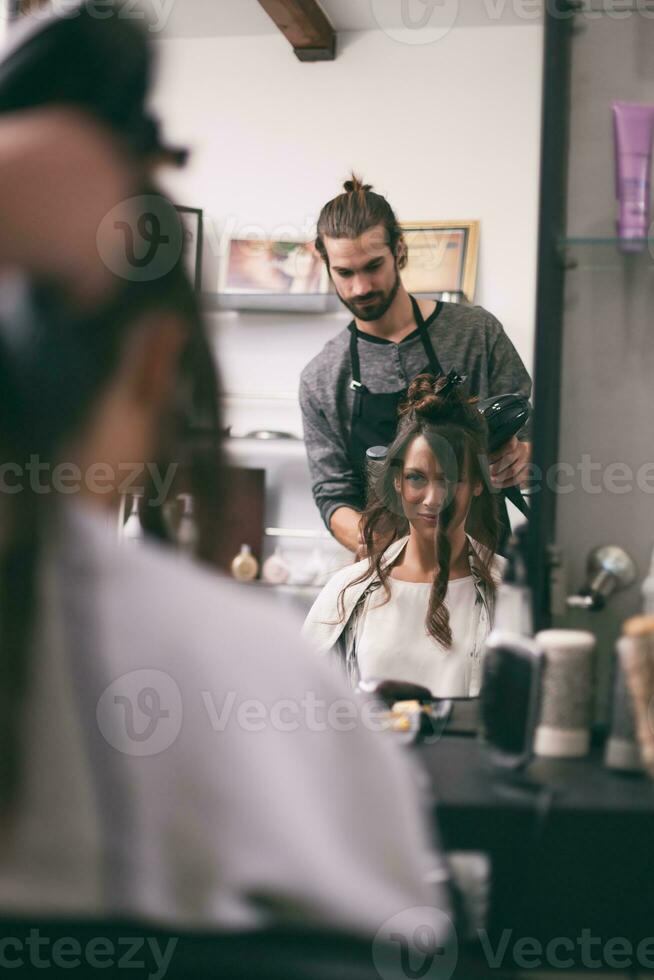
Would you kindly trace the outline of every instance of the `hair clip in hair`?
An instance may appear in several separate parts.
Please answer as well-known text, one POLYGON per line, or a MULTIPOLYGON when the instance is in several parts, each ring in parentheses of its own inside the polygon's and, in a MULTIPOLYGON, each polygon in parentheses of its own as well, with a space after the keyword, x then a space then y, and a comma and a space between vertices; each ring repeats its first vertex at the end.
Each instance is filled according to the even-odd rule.
POLYGON ((453 368, 446 377, 444 382, 437 392, 438 395, 442 397, 448 396, 454 388, 464 384, 467 380, 467 376, 461 375, 453 368))

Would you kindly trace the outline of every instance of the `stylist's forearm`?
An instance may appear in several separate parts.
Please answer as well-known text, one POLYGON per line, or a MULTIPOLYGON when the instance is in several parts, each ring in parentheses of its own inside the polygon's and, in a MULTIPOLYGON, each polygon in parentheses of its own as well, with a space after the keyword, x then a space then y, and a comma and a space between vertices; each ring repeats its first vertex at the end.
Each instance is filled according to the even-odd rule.
POLYGON ((343 506, 334 511, 330 519, 330 531, 339 543, 348 549, 353 552, 357 552, 361 546, 360 533, 360 527, 361 513, 349 507, 343 506))
MULTIPOLYGON (((60 109, 47 109, 14 114, 0 121, 0 267, 17 266, 35 275, 56 281, 76 300, 83 304, 102 299, 116 283, 116 278, 100 257, 97 242, 98 230, 103 219, 114 206, 132 196, 134 176, 110 134, 83 114, 60 109)), ((117 240, 108 246, 115 249, 117 240)))

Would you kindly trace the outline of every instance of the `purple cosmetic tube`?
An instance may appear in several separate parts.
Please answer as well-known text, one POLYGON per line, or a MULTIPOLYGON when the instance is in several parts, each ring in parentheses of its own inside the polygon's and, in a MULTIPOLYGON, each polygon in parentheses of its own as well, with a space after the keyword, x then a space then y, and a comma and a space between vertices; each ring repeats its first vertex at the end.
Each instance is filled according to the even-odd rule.
POLYGON ((622 239, 618 247, 624 253, 644 251, 649 232, 650 216, 650 182, 652 139, 654 127, 654 106, 622 102, 612 102, 615 140, 616 194, 618 205, 617 236, 622 239))

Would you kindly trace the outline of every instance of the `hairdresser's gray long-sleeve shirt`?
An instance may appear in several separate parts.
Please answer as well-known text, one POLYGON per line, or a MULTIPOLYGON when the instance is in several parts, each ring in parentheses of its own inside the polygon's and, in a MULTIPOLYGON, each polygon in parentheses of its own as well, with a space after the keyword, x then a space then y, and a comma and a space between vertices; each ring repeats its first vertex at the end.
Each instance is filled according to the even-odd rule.
MULTIPOLYGON (((349 445, 354 394, 349 385, 352 379, 349 350, 350 333, 347 327, 326 344, 322 350, 302 371, 300 386, 300 402, 303 418, 304 434, 315 502, 327 527, 334 510, 345 505, 361 511, 364 504, 364 487, 354 468, 349 452, 349 445)), ((443 303, 426 322, 435 351, 444 373, 454 369, 468 376, 468 392, 481 398, 512 392, 531 395, 531 379, 522 361, 499 321, 482 307, 443 303)), ((361 381, 373 393, 393 392, 407 387, 418 374, 427 369, 427 357, 417 329, 398 344, 358 332, 361 381)), ((528 438, 527 429, 520 433, 522 439, 528 438)))

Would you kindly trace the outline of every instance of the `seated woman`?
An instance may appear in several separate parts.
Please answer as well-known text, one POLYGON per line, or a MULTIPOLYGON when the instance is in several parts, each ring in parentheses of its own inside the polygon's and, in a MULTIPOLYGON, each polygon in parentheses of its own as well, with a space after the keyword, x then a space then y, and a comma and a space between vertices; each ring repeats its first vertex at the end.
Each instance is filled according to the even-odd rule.
MULTIPOLYGON (((269 600, 219 575, 212 566, 221 546, 222 474, 217 385, 208 336, 181 259, 163 269, 158 249, 139 276, 113 275, 127 252, 119 221, 98 249, 98 229, 119 204, 134 230, 147 225, 154 194, 145 178, 166 150, 144 108, 152 51, 144 26, 116 15, 100 19, 84 4, 69 16, 52 12, 0 68, 0 672, 0 912, 7 935, 15 936, 6 919, 67 921, 72 931, 123 927, 124 920, 154 923, 187 933, 300 927, 335 928, 365 937, 368 949, 381 926, 401 916, 408 940, 427 928, 441 948, 450 934, 445 865, 430 850, 416 783, 396 747, 358 723, 338 734, 305 706, 340 704, 349 692, 328 664, 307 658, 294 623, 269 600), (165 536, 164 488, 182 465, 190 477, 199 529, 198 564, 183 561, 151 535, 165 536), (152 534, 137 547, 122 546, 117 539, 119 500, 148 472, 140 513, 152 534)), ((278 956, 259 954, 260 972, 283 977, 284 939, 278 956)), ((223 977, 256 975, 234 958, 233 966, 205 971, 223 977)), ((97 975, 89 955, 80 974, 97 975)), ((165 213, 173 206, 156 196, 165 213)))
POLYGON ((324 652, 336 646, 344 659, 352 682, 377 678, 407 681, 423 685, 438 697, 463 697, 479 695, 483 645, 492 623, 495 589, 501 577, 501 559, 495 553, 499 531, 495 499, 483 474, 487 439, 486 424, 471 400, 465 400, 458 385, 460 379, 420 375, 410 385, 406 402, 402 407, 399 431, 371 488, 368 505, 361 522, 368 557, 336 574, 324 588, 305 621, 303 632, 313 647, 324 652), (484 545, 466 533, 467 522, 483 530, 484 545))

